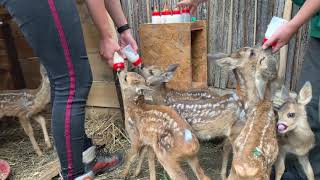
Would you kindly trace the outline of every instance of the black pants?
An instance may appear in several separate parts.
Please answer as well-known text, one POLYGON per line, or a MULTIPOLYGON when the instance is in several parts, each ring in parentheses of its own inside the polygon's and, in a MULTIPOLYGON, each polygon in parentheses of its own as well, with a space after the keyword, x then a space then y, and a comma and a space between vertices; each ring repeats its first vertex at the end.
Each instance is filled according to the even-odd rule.
POLYGON ((21 29, 25 37, 47 70, 50 78, 52 98, 52 126, 54 141, 61 165, 61 173, 64 179, 72 179, 84 173, 82 158, 82 152, 87 148, 91 146, 91 140, 86 137, 84 128, 85 112, 85 107, 88 94, 92 81, 91 71, 87 56, 82 33, 80 21, 74 0, 0 0, 0 4, 4 5, 21 29))
MULTIPOLYGON (((319 108, 320 84, 320 38, 311 38, 308 45, 303 64, 299 84, 299 91, 306 81, 310 81, 312 85, 313 97, 311 101, 307 106, 307 113, 310 125, 316 137, 316 145, 314 149, 310 152, 309 157, 312 166, 314 171, 316 180, 320 180, 320 131, 319 108)), ((299 168, 299 174, 305 176, 301 168, 299 168)))

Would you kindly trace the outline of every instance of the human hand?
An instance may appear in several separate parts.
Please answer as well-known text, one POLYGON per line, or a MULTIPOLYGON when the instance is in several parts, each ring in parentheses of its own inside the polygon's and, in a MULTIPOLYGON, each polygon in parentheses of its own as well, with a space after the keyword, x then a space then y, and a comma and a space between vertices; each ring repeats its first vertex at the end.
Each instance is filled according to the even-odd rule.
POLYGON ((298 30, 298 28, 294 26, 289 22, 281 26, 271 38, 263 44, 263 49, 266 49, 276 43, 276 47, 272 47, 274 53, 278 52, 279 50, 289 42, 292 37, 298 30))
POLYGON ((121 49, 130 44, 133 49, 133 50, 137 52, 138 51, 138 47, 136 42, 132 35, 131 30, 129 30, 129 29, 125 31, 120 34, 119 43, 119 44, 121 48, 121 49))
POLYGON ((187 6, 189 7, 192 14, 195 14, 196 11, 198 6, 202 3, 206 2, 208 0, 184 0, 180 2, 176 5, 179 7, 183 7, 187 6))
POLYGON ((116 52, 120 52, 120 48, 121 49, 117 41, 116 41, 111 37, 107 37, 109 38, 104 38, 100 40, 100 55, 106 60, 110 67, 113 67, 113 61, 114 53, 116 52))

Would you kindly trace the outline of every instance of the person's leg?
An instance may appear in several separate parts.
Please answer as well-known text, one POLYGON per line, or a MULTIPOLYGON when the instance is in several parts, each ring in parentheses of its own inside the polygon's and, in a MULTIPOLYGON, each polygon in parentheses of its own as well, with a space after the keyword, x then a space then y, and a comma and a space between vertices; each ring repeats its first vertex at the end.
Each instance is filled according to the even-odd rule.
POLYGON ((311 101, 307 106, 307 112, 309 123, 316 137, 316 146, 311 151, 309 157, 311 164, 313 168, 316 180, 320 180, 320 131, 319 108, 320 84, 320 39, 316 38, 311 38, 306 52, 299 82, 299 88, 300 90, 306 81, 310 81, 312 85, 313 97, 311 101))
POLYGON ((53 85, 52 124, 54 140, 61 165, 61 173, 64 179, 72 179, 85 173, 82 161, 82 155, 84 144, 85 135, 84 126, 86 100, 89 92, 92 80, 90 67, 84 45, 81 28, 80 21, 74 1, 56 0, 34 0, 30 1, 8 0, 3 3, 18 24, 26 38, 43 64, 46 68, 50 75, 50 81, 53 85))

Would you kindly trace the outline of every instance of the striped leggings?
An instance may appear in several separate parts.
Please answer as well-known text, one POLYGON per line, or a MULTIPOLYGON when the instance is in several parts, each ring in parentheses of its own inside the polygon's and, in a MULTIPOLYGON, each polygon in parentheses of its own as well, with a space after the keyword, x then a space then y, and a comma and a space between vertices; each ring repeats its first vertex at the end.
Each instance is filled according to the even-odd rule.
POLYGON ((92 81, 92 75, 84 43, 82 31, 75 0, 0 0, 0 4, 6 7, 6 8, 19 26, 25 37, 37 56, 41 59, 41 63, 44 65, 48 72, 51 84, 52 104, 52 128, 55 146, 58 154, 61 166, 61 173, 64 179, 69 180, 74 178, 83 174, 84 170, 82 160, 82 152, 92 145, 91 140, 87 138, 84 127, 85 115, 85 107, 88 94, 92 81))

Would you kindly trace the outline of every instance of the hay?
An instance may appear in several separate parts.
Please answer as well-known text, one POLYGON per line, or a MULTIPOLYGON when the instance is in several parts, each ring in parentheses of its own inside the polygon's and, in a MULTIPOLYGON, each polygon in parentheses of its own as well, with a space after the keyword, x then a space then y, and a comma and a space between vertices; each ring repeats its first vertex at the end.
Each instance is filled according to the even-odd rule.
MULTIPOLYGON (((28 180, 34 179, 39 171, 44 165, 53 160, 57 157, 53 149, 47 150, 44 141, 42 132, 40 127, 37 123, 31 122, 34 129, 35 137, 40 147, 44 154, 41 158, 36 155, 34 150, 28 137, 23 130, 20 125, 18 121, 13 119, 7 119, 7 121, 1 120, 0 123, 5 123, 8 125, 0 127, 1 136, 0 137, 0 159, 3 159, 7 161, 11 167, 11 176, 15 179, 19 179, 28 180)), ((50 126, 49 118, 45 118, 47 119, 47 126, 50 126)), ((47 128, 50 129, 50 127, 47 128)))
POLYGON ((106 149, 110 152, 114 152, 126 150, 129 144, 129 139, 126 134, 122 124, 123 122, 120 110, 112 110, 100 112, 96 109, 92 108, 87 110, 86 128, 86 132, 88 136, 92 138, 95 144, 100 145, 105 145, 106 149))

